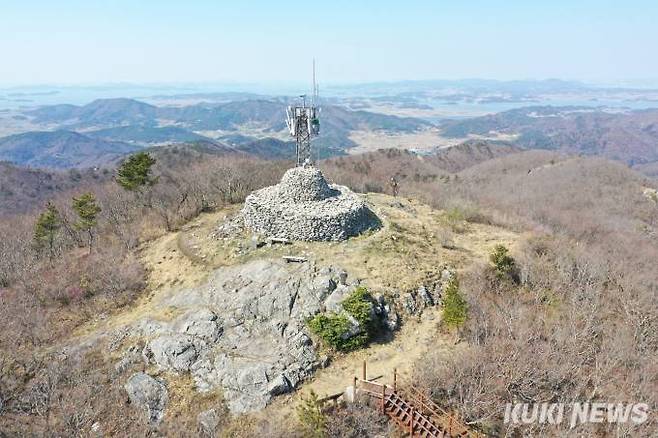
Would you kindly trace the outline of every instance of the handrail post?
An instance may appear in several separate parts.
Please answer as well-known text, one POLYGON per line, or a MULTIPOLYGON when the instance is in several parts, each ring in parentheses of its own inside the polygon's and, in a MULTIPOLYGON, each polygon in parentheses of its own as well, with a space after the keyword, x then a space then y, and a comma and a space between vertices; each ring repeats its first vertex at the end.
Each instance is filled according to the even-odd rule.
POLYGON ((393 377, 393 389, 396 393, 397 391, 397 370, 398 369, 394 368, 393 377))
POLYGON ((385 409, 386 391, 386 385, 382 385, 382 395, 381 408, 382 414, 385 414, 385 409))
POLYGON ((362 380, 367 381, 367 367, 366 360, 363 361, 362 370, 362 380))
POLYGON ((410 425, 409 436, 412 437, 413 437, 414 425, 414 411, 413 404, 410 408, 410 425))

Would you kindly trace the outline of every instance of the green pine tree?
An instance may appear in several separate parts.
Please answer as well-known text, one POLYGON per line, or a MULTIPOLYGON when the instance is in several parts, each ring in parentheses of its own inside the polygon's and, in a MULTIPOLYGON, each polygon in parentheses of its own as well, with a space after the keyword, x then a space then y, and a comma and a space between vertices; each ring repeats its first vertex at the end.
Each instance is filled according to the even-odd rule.
POLYGON ((72 206, 78 217, 78 221, 74 224, 75 228, 88 234, 88 238, 89 252, 91 253, 93 242, 93 230, 97 224, 97 216, 102 210, 100 206, 98 206, 95 196, 91 193, 86 193, 78 197, 74 197, 72 206))
POLYGON ((139 192, 146 187, 154 185, 158 179, 151 177, 151 170, 156 161, 149 153, 143 152, 139 152, 131 156, 121 164, 117 172, 116 180, 118 184, 126 190, 135 192, 139 192))
POLYGON ((326 419, 321 407, 322 407, 317 395, 312 389, 308 398, 303 399, 301 404, 297 408, 298 418, 302 427, 304 437, 317 438, 322 438, 325 436, 326 428, 326 419))
POLYGON ((458 327, 464 324, 467 318, 468 309, 468 305, 461 293, 459 289, 459 282, 456 276, 453 276, 446 288, 443 299, 443 322, 450 327, 458 327))
POLYGON ((40 214, 35 225, 33 240, 35 248, 40 255, 47 248, 50 260, 54 259, 55 253, 55 243, 58 232, 61 227, 61 219, 58 211, 52 203, 48 202, 46 206, 46 210, 40 214))
POLYGON ((516 281, 516 265, 514 259, 509 254, 509 250, 503 245, 495 245, 494 251, 490 255, 490 260, 494 266, 496 276, 500 279, 510 278, 516 281))

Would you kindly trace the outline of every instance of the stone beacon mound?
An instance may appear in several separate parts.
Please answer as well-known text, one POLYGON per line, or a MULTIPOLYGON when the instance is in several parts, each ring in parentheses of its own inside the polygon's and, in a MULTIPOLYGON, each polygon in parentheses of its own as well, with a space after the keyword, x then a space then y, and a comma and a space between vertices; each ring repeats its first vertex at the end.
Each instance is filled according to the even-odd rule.
POLYGON ((380 226, 380 221, 361 198, 346 187, 328 184, 321 171, 314 167, 306 165, 287 170, 279 184, 261 189, 247 196, 242 212, 245 226, 255 232, 273 237, 304 241, 335 241, 344 240, 380 226))

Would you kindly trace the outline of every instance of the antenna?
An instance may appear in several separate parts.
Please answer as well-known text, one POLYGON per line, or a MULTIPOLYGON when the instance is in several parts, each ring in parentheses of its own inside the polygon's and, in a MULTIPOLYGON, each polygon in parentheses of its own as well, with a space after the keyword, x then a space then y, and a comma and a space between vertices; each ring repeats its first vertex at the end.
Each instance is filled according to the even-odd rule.
POLYGON ((313 92, 312 103, 314 107, 318 102, 317 103, 318 94, 318 90, 316 80, 316 71, 315 58, 313 58, 313 68, 312 73, 313 87, 312 94, 313 92))
MULTIPOLYGON (((317 112, 316 117, 318 121, 317 130, 318 131, 316 135, 319 134, 319 115, 320 111, 319 104, 319 88, 317 84, 316 77, 316 61, 313 57, 312 68, 313 66, 312 77, 313 82, 312 86, 313 86, 312 92, 313 94, 312 103, 313 107, 315 107, 317 112)), ((316 145, 317 158, 316 161, 319 162, 320 158, 320 148, 316 145)))
POLYGON ((311 143, 311 137, 319 135, 320 128, 319 115, 320 111, 318 106, 319 96, 315 70, 315 59, 313 59, 313 85, 310 106, 307 106, 306 95, 300 95, 301 104, 288 106, 286 110, 286 123, 290 133, 295 139, 296 144, 297 166, 305 165, 312 162, 311 143))

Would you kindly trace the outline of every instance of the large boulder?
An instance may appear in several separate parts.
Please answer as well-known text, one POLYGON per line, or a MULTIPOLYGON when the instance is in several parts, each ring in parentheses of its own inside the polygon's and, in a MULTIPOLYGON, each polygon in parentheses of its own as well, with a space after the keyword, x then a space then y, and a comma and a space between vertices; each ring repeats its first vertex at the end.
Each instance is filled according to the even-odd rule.
POLYGON ((325 301, 325 308, 327 312, 340 313, 342 310, 342 303, 356 288, 356 286, 349 286, 341 284, 337 286, 333 292, 329 295, 325 301))
POLYGON ((165 384, 142 372, 131 375, 124 387, 129 396, 130 402, 144 411, 150 423, 155 424, 159 423, 164 416, 165 410, 168 400, 168 392, 165 384))

